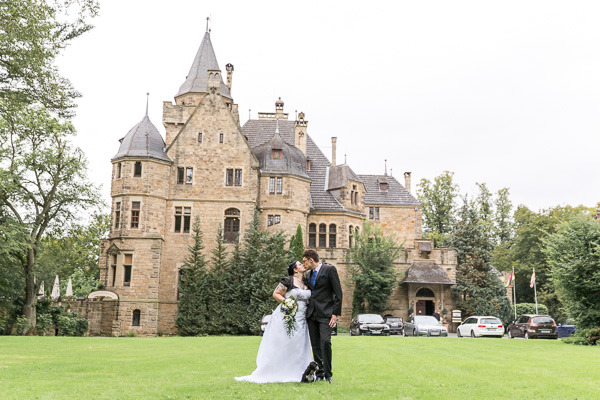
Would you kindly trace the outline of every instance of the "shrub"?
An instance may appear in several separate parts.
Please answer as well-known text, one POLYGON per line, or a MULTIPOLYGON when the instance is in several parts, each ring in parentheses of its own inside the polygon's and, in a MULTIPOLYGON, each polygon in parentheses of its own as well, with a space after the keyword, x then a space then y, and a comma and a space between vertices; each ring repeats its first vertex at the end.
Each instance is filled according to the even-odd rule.
POLYGON ((125 332, 125 337, 136 337, 137 335, 136 331, 132 330, 129 330, 125 332))
POLYGON ((23 335, 27 333, 31 326, 29 319, 26 316, 22 315, 17 318, 17 334, 19 335, 23 335))
POLYGON ((36 319, 36 326, 37 334, 41 336, 44 335, 52 324, 52 316, 48 313, 45 313, 41 314, 37 314, 36 319))
POLYGON ((579 330, 569 337, 561 339, 565 344, 583 345, 590 346, 595 346, 600 339, 600 326, 595 328, 583 329, 579 330))
POLYGON ((58 316, 58 321, 57 325, 59 329, 59 334, 62 336, 83 336, 87 331, 88 327, 88 323, 87 319, 81 318, 77 318, 75 313, 66 313, 63 315, 58 316))
MULTIPOLYGON (((526 314, 536 314, 536 307, 535 303, 519 303, 516 305, 516 309, 517 315, 526 314)), ((547 315, 548 313, 548 307, 543 304, 539 304, 538 302, 538 312, 537 314, 547 315)))

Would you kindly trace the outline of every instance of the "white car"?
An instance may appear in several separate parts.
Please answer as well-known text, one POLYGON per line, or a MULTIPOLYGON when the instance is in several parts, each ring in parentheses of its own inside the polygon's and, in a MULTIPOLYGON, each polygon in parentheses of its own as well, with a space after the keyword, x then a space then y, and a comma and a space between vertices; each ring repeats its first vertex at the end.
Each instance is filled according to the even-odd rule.
POLYGON ((457 328, 457 336, 462 337, 466 336, 477 337, 489 336, 490 337, 503 337, 504 333, 504 327, 501 320, 499 318, 491 316, 471 316, 461 323, 457 328))

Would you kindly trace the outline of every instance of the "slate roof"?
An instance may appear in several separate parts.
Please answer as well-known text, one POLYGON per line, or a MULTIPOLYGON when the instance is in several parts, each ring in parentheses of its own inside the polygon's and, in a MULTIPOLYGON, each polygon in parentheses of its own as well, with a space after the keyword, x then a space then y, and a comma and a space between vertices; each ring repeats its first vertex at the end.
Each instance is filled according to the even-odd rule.
MULTIPOLYGON (((183 83, 175 97, 177 97, 187 93, 205 93, 207 89, 208 79, 208 70, 220 70, 210 38, 210 32, 206 32, 195 57, 192 65, 184 83, 183 83)), ((221 95, 228 98, 232 98, 228 88, 224 83, 222 79, 223 74, 221 74, 221 95)))
POLYGON ((358 175, 358 176, 365 186, 366 192, 364 200, 365 204, 370 205, 391 205, 414 206, 422 206, 394 177, 386 175, 358 175), (388 191, 381 191, 379 185, 380 182, 387 182, 388 186, 388 191))
POLYGON ((404 277, 399 284, 408 283, 438 284, 443 284, 454 285, 455 283, 448 276, 445 270, 437 265, 436 263, 429 261, 415 261, 406 272, 404 277))
POLYGON ((124 138, 120 139, 121 144, 117 154, 111 160, 129 157, 153 158, 165 161, 172 162, 165 152, 165 143, 157 128, 151 122, 147 114, 142 120, 130 130, 124 138))
POLYGON ((331 166, 329 170, 328 190, 338 189, 346 186, 349 180, 358 181, 360 182, 360 178, 355 174, 349 166, 345 164, 340 164, 342 165, 331 166))
POLYGON ((300 150, 284 141, 279 132, 276 132, 272 138, 267 142, 251 149, 259 161, 261 172, 266 173, 274 173, 293 174, 305 178, 309 178, 306 171, 306 159, 304 155, 300 150), (273 152, 274 148, 280 150, 282 154, 280 159, 273 159, 273 152))
MULTIPOLYGON (((327 189, 326 185, 329 168, 331 164, 309 135, 307 135, 307 152, 306 159, 310 161, 310 169, 306 172, 311 179, 310 196, 310 206, 312 210, 333 211, 346 211, 341 204, 327 189)), ((246 137, 251 148, 253 148, 269 141, 275 135, 277 120, 248 120, 242 128, 242 132, 246 137)), ((279 120, 279 131, 281 138, 293 147, 295 143, 295 128, 294 121, 279 120)))

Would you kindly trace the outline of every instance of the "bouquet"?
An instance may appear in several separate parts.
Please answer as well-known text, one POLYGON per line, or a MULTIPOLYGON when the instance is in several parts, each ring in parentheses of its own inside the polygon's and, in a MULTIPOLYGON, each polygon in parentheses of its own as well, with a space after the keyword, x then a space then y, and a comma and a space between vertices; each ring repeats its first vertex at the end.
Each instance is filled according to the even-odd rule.
POLYGON ((280 310, 282 312, 287 335, 291 338, 295 330, 295 323, 296 321, 295 316, 298 309, 298 304, 294 296, 290 296, 290 297, 286 299, 282 302, 280 310))

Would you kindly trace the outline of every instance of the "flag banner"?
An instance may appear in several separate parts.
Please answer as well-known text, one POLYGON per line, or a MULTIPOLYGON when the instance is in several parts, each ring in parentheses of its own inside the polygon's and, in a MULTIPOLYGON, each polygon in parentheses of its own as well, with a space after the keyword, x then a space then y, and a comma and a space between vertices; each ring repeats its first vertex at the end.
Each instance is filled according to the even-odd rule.
POLYGON ((514 281, 515 276, 513 271, 512 273, 511 271, 511 275, 510 273, 508 280, 506 284, 506 287, 512 286, 514 281))
POLYGON ((530 288, 533 288, 534 287, 535 279, 535 270, 532 274, 530 282, 530 288))

